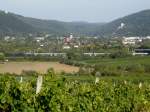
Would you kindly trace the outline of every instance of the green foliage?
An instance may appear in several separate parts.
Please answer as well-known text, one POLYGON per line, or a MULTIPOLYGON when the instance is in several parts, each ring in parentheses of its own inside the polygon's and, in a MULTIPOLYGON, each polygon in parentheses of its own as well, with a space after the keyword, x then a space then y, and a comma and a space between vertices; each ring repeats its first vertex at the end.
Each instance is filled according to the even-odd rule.
POLYGON ((144 40, 142 43, 141 47, 139 48, 144 49, 150 49, 150 40, 148 39, 149 40, 144 40))
POLYGON ((101 73, 101 76, 119 76, 133 74, 142 74, 140 75, 149 74, 150 72, 150 63, 149 65, 150 57, 148 56, 131 56, 127 56, 129 57, 113 58, 99 58, 93 59, 89 58, 88 60, 77 61, 69 60, 64 60, 63 63, 70 65, 72 65, 80 67, 79 72, 79 74, 84 75, 82 74, 95 75, 97 71, 98 72, 101 73))
POLYGON ((55 73, 53 68, 49 68, 47 71, 47 75, 51 76, 51 78, 55 76, 54 75, 55 73))
POLYGON ((5 58, 5 57, 4 53, 0 53, 0 62, 2 59, 2 62, 5 58))
POLYGON ((25 82, 25 81, 21 83, 17 81, 15 76, 7 76, 7 74, 4 74, 6 75, 0 77, 0 111, 19 111, 38 112, 36 111, 45 112, 52 112, 81 112, 79 111, 86 112, 92 111, 104 112, 108 111, 115 112, 126 112, 131 111, 129 112, 142 111, 150 111, 150 90, 149 83, 143 83, 143 84, 139 89, 139 85, 131 81, 126 81, 126 84, 124 81, 114 80, 108 80, 106 81, 102 80, 101 79, 99 83, 95 84, 92 82, 86 82, 70 81, 63 78, 59 79, 60 80, 55 79, 53 83, 54 77, 53 79, 47 74, 44 79, 45 79, 40 93, 36 95, 35 92, 35 86, 31 83, 37 83, 32 79, 25 82))
POLYGON ((133 72, 137 72, 141 73, 145 72, 145 70, 144 66, 143 66, 140 64, 130 64, 126 66, 125 69, 127 71, 133 72))
POLYGON ((27 75, 28 76, 35 75, 39 74, 35 71, 33 70, 23 70, 22 73, 22 75, 27 75))
POLYGON ((118 51, 110 54, 110 57, 113 58, 123 58, 131 56, 132 55, 128 53, 130 52, 128 52, 121 50, 123 51, 118 51))
POLYGON ((65 22, 53 20, 48 20, 48 21, 37 19, 24 17, 22 16, 15 16, 24 22, 31 25, 35 28, 42 32, 47 32, 53 35, 54 36, 60 36, 68 34, 68 32, 70 32, 77 35, 93 35, 93 31, 94 31, 99 27, 105 23, 96 23, 98 24, 93 23, 79 22, 65 22))

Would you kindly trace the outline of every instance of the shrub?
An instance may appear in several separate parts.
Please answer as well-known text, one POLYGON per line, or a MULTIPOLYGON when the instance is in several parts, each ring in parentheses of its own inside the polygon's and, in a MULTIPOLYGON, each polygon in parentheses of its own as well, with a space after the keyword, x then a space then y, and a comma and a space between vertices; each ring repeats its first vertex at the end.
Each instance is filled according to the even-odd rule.
POLYGON ((125 51, 118 51, 113 53, 112 54, 111 52, 110 57, 114 59, 115 58, 121 58, 130 56, 132 55, 125 51))
POLYGON ((21 74, 24 75, 30 76, 39 74, 35 71, 33 70, 23 70, 21 74))
POLYGON ((126 66, 125 70, 131 72, 138 72, 142 73, 145 72, 144 66, 143 66, 140 64, 130 64, 126 66))
POLYGON ((143 64, 145 71, 146 72, 150 73, 150 64, 143 64))
POLYGON ((4 61, 5 57, 4 53, 0 53, 0 61, 4 61))

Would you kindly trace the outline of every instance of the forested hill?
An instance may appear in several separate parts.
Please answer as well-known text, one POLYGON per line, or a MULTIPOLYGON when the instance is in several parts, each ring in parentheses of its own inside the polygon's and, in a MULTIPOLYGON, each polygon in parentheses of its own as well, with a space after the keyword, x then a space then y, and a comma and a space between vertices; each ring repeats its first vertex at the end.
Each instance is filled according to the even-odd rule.
POLYGON ((36 31, 36 28, 35 28, 30 25, 25 23, 21 20, 17 18, 12 14, 2 11, 0 11, 0 32, 1 36, 3 34, 7 34, 5 35, 9 34, 22 33, 31 32, 31 33, 36 31))
POLYGON ((145 10, 143 11, 129 15, 124 17, 111 22, 104 25, 97 30, 98 34, 100 34, 106 36, 145 36, 150 35, 150 10, 145 10))
POLYGON ((146 10, 126 16, 122 18, 118 19, 108 23, 98 23, 78 22, 65 22, 53 20, 44 20, 26 17, 19 15, 18 15, 11 13, 7 13, 3 11, 0 11, 0 34, 10 34, 25 33, 29 33, 46 32, 55 35, 61 35, 61 36, 71 33, 78 35, 95 36, 99 35, 100 36, 108 37, 115 36, 145 36, 150 35, 150 10, 146 10))
POLYGON ((20 16, 16 15, 18 16, 15 16, 24 22, 31 25, 37 29, 39 29, 41 31, 50 33, 56 35, 54 34, 60 35, 64 35, 70 33, 72 33, 78 35, 95 35, 95 33, 96 29, 100 27, 100 26, 106 24, 104 23, 96 23, 80 22, 67 22, 52 20, 44 20, 32 18, 20 16))
POLYGON ((97 23, 79 22, 65 22, 53 20, 46 20, 38 19, 34 18, 26 17, 12 13, 8 13, 3 11, 0 11, 0 34, 8 35, 9 34, 14 34, 25 33, 23 34, 29 33, 33 33, 46 32, 55 35, 65 35, 69 33, 73 33, 77 35, 96 35, 93 33, 95 33, 94 31, 102 25, 105 23, 97 23))

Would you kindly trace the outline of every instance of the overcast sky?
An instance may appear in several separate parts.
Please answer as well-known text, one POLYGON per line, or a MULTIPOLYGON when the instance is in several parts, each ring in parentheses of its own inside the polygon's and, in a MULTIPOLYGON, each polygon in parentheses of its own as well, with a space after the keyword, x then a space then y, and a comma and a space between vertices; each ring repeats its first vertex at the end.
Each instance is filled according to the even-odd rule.
POLYGON ((150 9, 150 0, 0 0, 0 8, 1 10, 5 10, 26 16, 31 17, 44 19, 48 19, 66 21, 79 21, 98 22, 106 22, 111 21, 117 18, 122 17, 129 14, 140 11, 146 9, 150 9))

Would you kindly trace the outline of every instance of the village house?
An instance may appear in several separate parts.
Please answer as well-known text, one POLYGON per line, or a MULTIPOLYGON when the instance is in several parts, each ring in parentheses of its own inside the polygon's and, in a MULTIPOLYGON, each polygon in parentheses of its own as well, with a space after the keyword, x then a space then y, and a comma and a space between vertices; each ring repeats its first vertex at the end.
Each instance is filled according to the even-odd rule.
POLYGON ((35 37, 34 39, 38 42, 42 41, 46 38, 44 37, 35 37))
POLYGON ((125 45, 134 45, 138 42, 142 42, 142 38, 138 37, 123 37, 122 43, 125 45))

